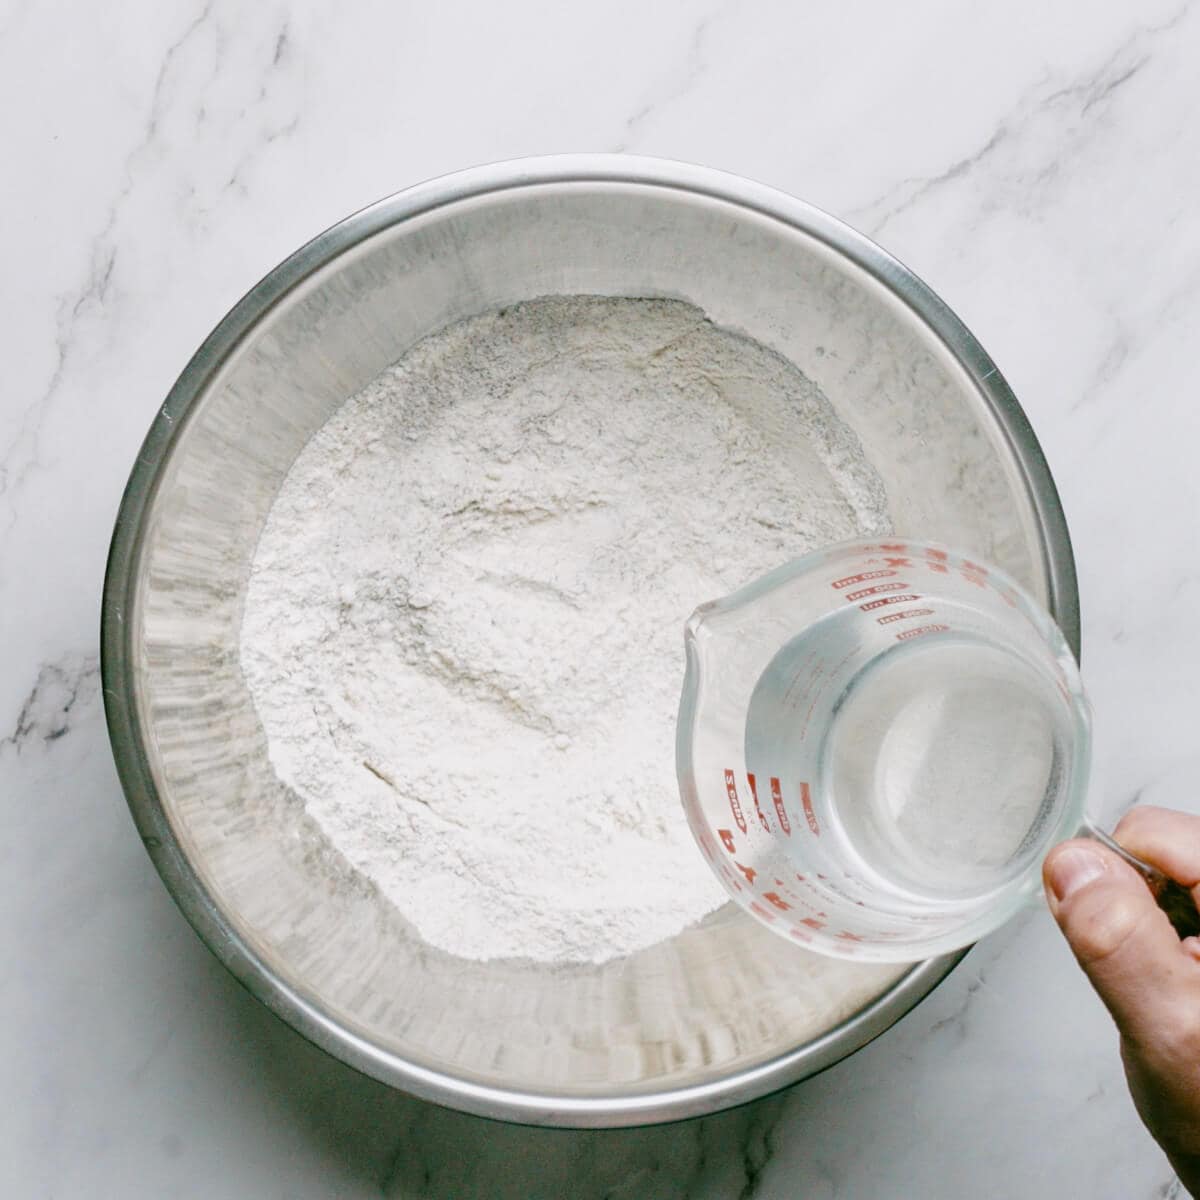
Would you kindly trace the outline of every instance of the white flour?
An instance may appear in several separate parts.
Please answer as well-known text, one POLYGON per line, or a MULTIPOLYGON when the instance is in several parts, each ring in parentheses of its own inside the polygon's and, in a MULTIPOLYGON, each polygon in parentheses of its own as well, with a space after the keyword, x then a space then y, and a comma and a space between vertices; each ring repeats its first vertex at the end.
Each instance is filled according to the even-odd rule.
POLYGON ((725 900, 685 826, 674 775, 674 725, 682 674, 682 626, 692 608, 817 545, 889 528, 883 488, 814 385, 776 354, 707 322, 700 311, 681 302, 570 297, 539 300, 464 321, 428 338, 333 415, 298 457, 274 504, 256 553, 245 606, 241 660, 277 769, 336 847, 388 897, 430 943, 463 957, 603 961, 670 937, 725 900))

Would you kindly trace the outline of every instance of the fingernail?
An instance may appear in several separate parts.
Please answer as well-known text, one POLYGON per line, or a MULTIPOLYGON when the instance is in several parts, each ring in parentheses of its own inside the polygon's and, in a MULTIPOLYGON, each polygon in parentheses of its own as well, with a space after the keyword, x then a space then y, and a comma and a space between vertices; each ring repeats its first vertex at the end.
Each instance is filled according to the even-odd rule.
POLYGON ((1088 848, 1081 846, 1068 846, 1056 853, 1047 864, 1048 882, 1057 900, 1061 902, 1106 871, 1107 865, 1102 856, 1088 848))

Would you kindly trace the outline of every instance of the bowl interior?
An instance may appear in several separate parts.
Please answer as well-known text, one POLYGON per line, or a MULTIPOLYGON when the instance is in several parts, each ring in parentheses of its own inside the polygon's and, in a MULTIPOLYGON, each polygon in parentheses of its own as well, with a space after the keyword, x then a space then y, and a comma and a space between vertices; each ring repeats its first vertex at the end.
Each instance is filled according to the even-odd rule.
POLYGON ((922 319, 872 276, 814 236, 741 204, 650 183, 534 182, 458 199, 388 222, 276 296, 226 351, 193 365, 156 430, 163 457, 146 496, 122 620, 138 750, 171 833, 214 907, 267 972, 304 1003, 377 1073, 454 1102, 454 1082, 569 1099, 646 1095, 732 1077, 812 1042, 892 986, 906 968, 829 961, 786 944, 730 905, 666 943, 599 967, 467 962, 430 948, 318 834, 297 799, 273 774, 261 728, 238 667, 238 632, 249 563, 272 499, 302 446, 337 407, 422 337, 459 318, 508 303, 558 292, 682 298, 788 357, 823 390, 884 482, 896 531, 963 547, 1001 565, 1044 602, 1049 592, 1039 525, 1009 439, 968 373, 922 319))

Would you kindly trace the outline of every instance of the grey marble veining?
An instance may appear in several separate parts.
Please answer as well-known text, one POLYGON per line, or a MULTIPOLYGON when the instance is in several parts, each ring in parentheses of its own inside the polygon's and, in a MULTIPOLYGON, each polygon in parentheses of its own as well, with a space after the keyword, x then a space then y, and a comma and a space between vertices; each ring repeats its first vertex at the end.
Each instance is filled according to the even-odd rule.
POLYGON ((79 711, 86 711, 98 691, 99 665, 96 654, 77 655, 68 653, 56 661, 42 663, 32 687, 20 708, 10 732, 0 738, 0 750, 9 750, 18 756, 33 749, 39 743, 44 746, 69 734, 79 711))
POLYGON ((1032 913, 981 945, 929 1000, 860 1054, 786 1094, 699 1123, 586 1135, 506 1128, 422 1105, 361 1078, 310 1048, 248 997, 207 954, 167 898, 130 824, 108 754, 95 660, 99 587, 115 505, 143 434, 179 368, 217 319, 258 276, 327 223, 395 188, 469 163, 561 149, 624 149, 721 165, 797 193, 871 231, 944 295, 994 355, 1031 417, 1063 493, 1079 559, 1084 609, 1084 670, 1098 714, 1097 809, 1109 816, 1134 799, 1194 808, 1199 755, 1192 727, 1200 539, 1194 329, 1200 310, 1200 127, 1194 123, 1200 20, 1195 2, 964 6, 933 0, 863 14, 831 3, 663 4, 362 6, 135 1, 121 11, 13 3, 0 12, 0 59, 9 167, 0 201, 10 232, 0 286, 9 352, 0 407, 0 856, 0 1051, 6 1064, 0 1154, 12 1194, 33 1197, 593 1197, 634 1198, 1082 1196, 1159 1200, 1180 1195, 1164 1160, 1139 1126, 1123 1087, 1112 1030, 1043 912, 1032 913))
POLYGON ((893 185, 880 197, 847 213, 847 218, 875 238, 881 237, 892 222, 941 187, 974 177, 1018 175, 1021 187, 1019 203, 1032 209, 1051 200, 1055 185, 1068 173, 1071 156, 1102 132, 1111 109, 1120 101, 1116 94, 1153 62, 1155 43, 1173 34, 1193 8, 1189 1, 1159 23, 1138 26, 1095 67, 1069 80, 1053 73, 1044 74, 1016 99, 1014 106, 985 131, 986 139, 936 174, 906 178, 893 185), (1027 156, 1029 145, 1041 143, 1045 150, 1031 161, 1027 156))

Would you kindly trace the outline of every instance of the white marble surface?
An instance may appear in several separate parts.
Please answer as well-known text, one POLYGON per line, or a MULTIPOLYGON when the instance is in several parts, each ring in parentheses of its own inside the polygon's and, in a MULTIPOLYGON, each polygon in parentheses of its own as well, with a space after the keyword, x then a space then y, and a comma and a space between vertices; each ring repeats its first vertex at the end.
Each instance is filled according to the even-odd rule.
POLYGON ((714 164, 780 186, 851 220, 909 263, 963 316, 1000 364, 1029 413, 1059 480, 1078 551, 1085 615, 1085 672, 1098 710, 1099 803, 1109 814, 1135 798, 1196 808, 1195 672, 1200 581, 1200 410, 1193 348, 1200 311, 1200 4, 1064 1, 979 5, 923 0, 900 5, 744 0, 709 5, 616 0, 594 5, 454 0, 435 4, 134 0, 113 6, 7 0, 0 7, 3 386, 0 395, 0 974, 0 1151, 6 1196, 531 1198, 1038 1197, 1160 1198, 1178 1195, 1165 1161, 1137 1123, 1122 1083, 1112 1030, 1041 911, 979 946, 936 994, 862 1054, 786 1094, 707 1121, 640 1131, 587 1134, 508 1129, 404 1099, 326 1059, 248 999, 208 954, 174 909, 132 830, 109 756, 95 674, 99 591, 111 520, 140 439, 180 366, 240 292, 314 232, 380 195, 457 166, 532 153, 617 148, 714 164))

